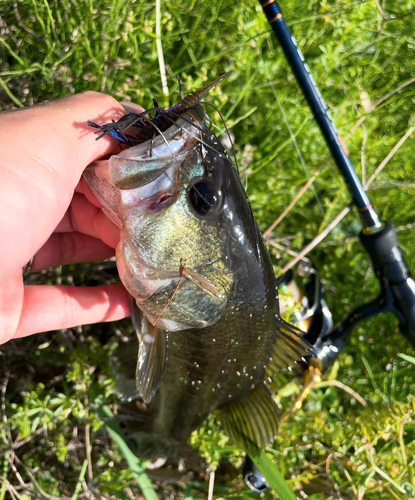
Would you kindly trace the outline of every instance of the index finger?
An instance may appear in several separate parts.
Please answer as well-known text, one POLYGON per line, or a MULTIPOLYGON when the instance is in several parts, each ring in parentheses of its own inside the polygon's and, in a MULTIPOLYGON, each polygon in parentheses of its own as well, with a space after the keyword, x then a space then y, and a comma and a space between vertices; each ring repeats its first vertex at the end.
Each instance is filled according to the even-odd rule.
POLYGON ((18 327, 13 338, 18 338, 37 333, 88 324, 118 320, 130 316, 128 291, 120 284, 93 287, 80 287, 49 285, 25 286, 23 307, 18 327))

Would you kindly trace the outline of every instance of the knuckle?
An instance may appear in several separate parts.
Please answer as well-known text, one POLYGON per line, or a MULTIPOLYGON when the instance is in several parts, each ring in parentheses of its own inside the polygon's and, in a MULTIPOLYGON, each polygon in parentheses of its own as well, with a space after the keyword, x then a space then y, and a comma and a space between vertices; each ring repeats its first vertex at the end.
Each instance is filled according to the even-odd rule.
POLYGON ((90 103, 95 105, 99 108, 106 112, 112 109, 116 111, 122 110, 121 106, 116 99, 111 96, 110 95, 95 91, 85 91, 79 94, 79 95, 87 99, 90 103))
POLYGON ((75 233, 66 233, 60 240, 60 248, 61 262, 65 264, 65 263, 69 263, 73 261, 73 260, 76 255, 78 247, 78 242, 76 236, 75 238, 75 233))

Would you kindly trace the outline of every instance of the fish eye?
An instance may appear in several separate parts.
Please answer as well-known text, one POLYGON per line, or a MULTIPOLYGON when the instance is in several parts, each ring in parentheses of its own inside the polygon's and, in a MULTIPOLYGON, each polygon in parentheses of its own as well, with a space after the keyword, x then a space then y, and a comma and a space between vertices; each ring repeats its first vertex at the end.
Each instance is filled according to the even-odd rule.
POLYGON ((220 206, 221 200, 220 192, 217 191, 212 183, 204 180, 198 180, 188 187, 188 198, 191 205, 198 214, 202 216, 206 216, 216 212, 220 206))

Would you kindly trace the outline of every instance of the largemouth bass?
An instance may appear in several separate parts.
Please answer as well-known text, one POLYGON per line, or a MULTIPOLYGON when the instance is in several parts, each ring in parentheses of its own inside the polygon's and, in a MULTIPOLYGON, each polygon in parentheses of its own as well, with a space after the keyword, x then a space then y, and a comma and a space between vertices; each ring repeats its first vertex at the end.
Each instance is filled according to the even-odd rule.
POLYGON ((198 101, 224 76, 203 89, 182 99, 181 103, 166 111, 155 105, 154 115, 129 113, 115 124, 91 125, 129 147, 108 160, 97 161, 86 170, 85 177, 109 218, 120 227, 121 240, 115 252, 120 278, 133 298, 135 309, 133 316, 139 339, 139 348, 136 375, 136 394, 147 404, 152 416, 150 434, 136 435, 137 452, 142 454, 150 441, 167 451, 183 443, 211 412, 219 408, 224 429, 236 444, 251 442, 264 449, 277 433, 278 411, 267 385, 275 375, 302 360, 309 350, 296 329, 280 319, 276 282, 271 262, 237 170, 209 125, 210 121, 198 101))

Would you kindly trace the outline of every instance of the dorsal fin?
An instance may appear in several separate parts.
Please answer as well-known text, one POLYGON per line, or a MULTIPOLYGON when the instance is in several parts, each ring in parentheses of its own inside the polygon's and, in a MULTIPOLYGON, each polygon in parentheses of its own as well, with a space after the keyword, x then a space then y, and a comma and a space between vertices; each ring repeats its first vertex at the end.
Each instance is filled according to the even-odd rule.
POLYGON ((270 356, 265 369, 265 374, 267 382, 273 382, 280 386, 288 381, 285 377, 288 371, 297 375, 301 375, 302 371, 301 364, 307 363, 306 357, 310 356, 312 349, 311 345, 301 337, 305 334, 293 325, 291 325, 278 316, 276 319, 278 327, 278 334, 271 349, 270 356))
POLYGON ((233 443, 245 450, 250 448, 253 443, 261 449, 266 448, 277 434, 279 418, 277 406, 273 400, 270 392, 263 382, 256 387, 243 398, 226 405, 220 412, 220 419, 225 431, 231 439, 233 443))
POLYGON ((269 361, 266 367, 267 376, 278 375, 282 372, 288 370, 299 372, 298 368, 301 362, 306 362, 305 358, 310 355, 312 348, 308 342, 303 339, 304 332, 286 322, 278 316, 276 319, 277 322, 278 334, 271 349, 269 361))
MULTIPOLYGON (((257 447, 262 450, 267 447, 277 434, 279 418, 277 405, 272 398, 271 393, 264 382, 257 386, 242 399, 226 405, 221 411, 221 422, 226 432, 234 443, 246 451, 257 447)), ((301 338, 303 332, 295 327, 287 323, 277 316, 278 335, 271 350, 269 361, 266 367, 265 377, 273 378, 290 369, 296 369, 300 374, 299 363, 305 361, 305 357, 310 354, 311 346, 301 338)))

